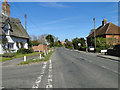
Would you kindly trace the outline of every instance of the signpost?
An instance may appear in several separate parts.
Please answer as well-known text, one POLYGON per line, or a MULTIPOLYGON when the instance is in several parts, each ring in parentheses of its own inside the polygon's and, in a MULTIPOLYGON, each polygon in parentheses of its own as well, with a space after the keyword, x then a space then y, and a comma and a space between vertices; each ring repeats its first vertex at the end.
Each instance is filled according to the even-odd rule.
POLYGON ((79 48, 81 45, 81 43, 78 43, 79 48))

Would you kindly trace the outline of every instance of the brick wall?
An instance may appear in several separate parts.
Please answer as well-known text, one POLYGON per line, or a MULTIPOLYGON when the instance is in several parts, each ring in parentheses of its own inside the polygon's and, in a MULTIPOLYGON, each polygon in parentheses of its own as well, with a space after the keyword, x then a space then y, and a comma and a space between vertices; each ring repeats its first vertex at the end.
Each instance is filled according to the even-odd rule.
POLYGON ((35 52, 38 51, 44 52, 44 50, 47 51, 47 45, 39 44, 41 45, 35 46, 32 47, 35 52))
MULTIPOLYGON (((111 38, 116 38, 118 40, 115 44, 114 42, 113 45, 120 44, 120 35, 106 35, 106 39, 111 38)), ((107 43, 109 43, 108 41, 107 43)))

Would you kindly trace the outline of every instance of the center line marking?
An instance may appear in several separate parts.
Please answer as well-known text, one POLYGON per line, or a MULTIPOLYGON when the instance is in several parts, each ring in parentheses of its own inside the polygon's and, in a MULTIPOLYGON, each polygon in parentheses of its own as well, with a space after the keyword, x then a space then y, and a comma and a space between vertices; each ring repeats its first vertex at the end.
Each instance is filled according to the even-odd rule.
POLYGON ((48 74, 48 78, 46 88, 53 88, 52 81, 53 81, 52 78, 52 63, 51 58, 49 62, 48 74))

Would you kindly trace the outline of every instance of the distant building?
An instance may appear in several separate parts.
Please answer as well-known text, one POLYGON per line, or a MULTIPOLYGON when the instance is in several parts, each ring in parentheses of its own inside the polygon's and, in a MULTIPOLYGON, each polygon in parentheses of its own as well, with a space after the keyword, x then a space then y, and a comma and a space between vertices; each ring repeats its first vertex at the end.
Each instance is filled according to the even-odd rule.
POLYGON ((61 44, 64 45, 66 43, 63 41, 61 41, 61 44))
MULTIPOLYGON (((98 27, 95 31, 96 38, 97 37, 102 37, 107 39, 110 38, 114 37, 115 38, 118 40, 115 44, 114 42, 114 45, 119 44, 120 44, 120 27, 119 27, 111 22, 109 23, 108 24, 106 19, 105 18, 102 22, 102 25, 98 27)), ((90 46, 93 45, 94 33, 93 31, 92 34, 91 32, 87 38, 87 42, 89 47, 90 46)), ((108 41, 107 43, 109 43, 108 41)))
POLYGON ((47 49, 47 45, 39 44, 41 45, 35 46, 32 47, 35 52, 40 52, 38 51, 43 52, 45 51, 46 53, 47 49))
MULTIPOLYGON (((20 20, 18 18, 14 18, 10 17, 10 6, 7 2, 7 0, 6 0, 2 3, 2 7, 1 10, 2 8, 0 15, 0 36, 1 42, 3 38, 6 38, 8 42, 6 44, 6 48, 10 48, 8 49, 12 52, 17 52, 17 50, 21 49, 19 48, 24 48, 28 49, 28 42, 30 38, 28 34, 22 25, 20 20)), ((4 44, 0 43, 0 54, 2 54, 6 51, 3 50, 3 45, 4 44)))

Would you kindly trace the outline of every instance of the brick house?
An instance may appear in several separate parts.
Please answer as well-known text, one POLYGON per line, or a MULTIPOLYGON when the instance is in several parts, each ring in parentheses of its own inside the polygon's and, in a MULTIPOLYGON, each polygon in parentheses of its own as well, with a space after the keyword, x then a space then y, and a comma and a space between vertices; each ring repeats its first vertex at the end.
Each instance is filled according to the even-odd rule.
POLYGON ((35 52, 40 52, 38 51, 43 52, 45 51, 46 53, 47 49, 47 45, 39 44, 38 46, 34 46, 32 47, 35 52))
MULTIPOLYGON (((120 44, 120 27, 119 27, 111 22, 109 23, 108 24, 106 19, 105 18, 102 22, 102 25, 98 27, 95 31, 95 36, 98 37, 102 37, 107 39, 110 38, 116 38, 117 40, 117 42, 112 45, 115 45, 120 44)), ((94 46, 93 44, 92 41, 94 38, 94 32, 91 32, 87 38, 87 42, 88 46, 89 46, 93 45, 94 46)), ((109 41, 106 42, 109 43, 109 41)))
POLYGON ((66 43, 63 41, 61 41, 61 44, 64 45, 66 43))

